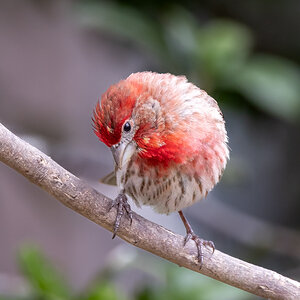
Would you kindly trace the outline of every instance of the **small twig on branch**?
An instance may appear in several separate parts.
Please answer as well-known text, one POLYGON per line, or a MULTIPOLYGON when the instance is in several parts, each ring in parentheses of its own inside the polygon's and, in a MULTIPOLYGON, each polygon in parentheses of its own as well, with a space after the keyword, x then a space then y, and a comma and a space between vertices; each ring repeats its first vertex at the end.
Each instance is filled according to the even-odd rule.
MULTIPOLYGON (((145 219, 134 212, 132 226, 127 219, 122 220, 122 224, 117 236, 134 245, 179 265, 262 297, 273 299, 300 299, 300 283, 274 272, 245 262, 216 250, 212 256, 210 249, 204 249, 204 261, 201 270, 199 267, 194 243, 190 242, 183 248, 183 237, 145 219)), ((101 194, 84 182, 63 168, 46 155, 16 136, 0 123, 0 160, 20 173, 32 182, 45 190, 66 206, 72 209, 108 230, 112 231, 115 218, 115 210, 108 212, 109 204, 112 200, 101 194)))

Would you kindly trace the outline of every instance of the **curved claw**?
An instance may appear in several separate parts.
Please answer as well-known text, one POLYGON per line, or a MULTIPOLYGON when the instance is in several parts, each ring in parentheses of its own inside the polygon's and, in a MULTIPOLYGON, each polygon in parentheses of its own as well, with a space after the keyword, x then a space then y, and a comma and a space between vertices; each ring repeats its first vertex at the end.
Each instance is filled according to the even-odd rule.
POLYGON ((197 258, 200 265, 200 269, 202 268, 204 255, 203 254, 202 247, 204 246, 208 246, 212 248, 214 254, 215 248, 214 243, 211 241, 207 241, 200 238, 195 234, 192 232, 188 232, 184 240, 184 247, 191 238, 195 243, 197 248, 197 258))
POLYGON ((203 241, 203 245, 208 246, 211 248, 212 248, 212 255, 215 251, 215 246, 213 242, 211 241, 201 240, 203 241))
POLYGON ((203 257, 204 257, 202 249, 203 246, 209 246, 213 249, 213 253, 215 248, 213 242, 204 240, 200 238, 195 234, 192 232, 188 232, 184 240, 184 247, 191 238, 195 243, 197 248, 197 258, 200 265, 200 269, 202 268, 203 262, 203 257))
POLYGON ((184 247, 186 245, 188 241, 192 238, 192 234, 191 233, 187 233, 186 237, 185 235, 184 243, 184 247))
POLYGON ((122 217, 124 213, 125 212, 128 216, 130 220, 130 226, 132 223, 133 218, 132 215, 132 211, 130 206, 128 202, 127 203, 127 198, 125 194, 121 193, 120 193, 115 200, 111 203, 109 207, 108 212, 114 207, 117 209, 117 212, 113 230, 113 234, 112 239, 114 239, 118 230, 119 230, 120 225, 122 217))
POLYGON ((130 226, 132 223, 133 217, 131 208, 128 202, 127 201, 126 199, 126 203, 122 204, 124 205, 124 208, 130 220, 130 226))
POLYGON ((212 248, 213 252, 212 254, 213 254, 215 250, 215 246, 213 242, 211 241, 207 241, 200 238, 194 233, 189 223, 183 214, 183 213, 184 212, 180 211, 178 212, 184 224, 187 233, 184 240, 184 247, 191 238, 195 243, 197 248, 197 258, 200 265, 200 269, 201 269, 203 264, 203 260, 204 254, 203 256, 202 246, 208 246, 212 248))

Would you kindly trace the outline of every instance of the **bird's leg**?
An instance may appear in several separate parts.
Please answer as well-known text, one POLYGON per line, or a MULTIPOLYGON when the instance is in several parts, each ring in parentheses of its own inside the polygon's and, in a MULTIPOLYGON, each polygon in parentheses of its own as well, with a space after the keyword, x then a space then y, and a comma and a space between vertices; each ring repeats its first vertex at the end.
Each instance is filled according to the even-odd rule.
POLYGON ((184 240, 184 247, 190 239, 194 240, 195 243, 197 248, 198 253, 197 257, 200 264, 200 268, 202 267, 203 261, 203 255, 202 246, 208 246, 212 248, 212 249, 214 253, 215 248, 214 243, 211 241, 207 241, 200 238, 194 233, 191 227, 191 226, 183 214, 183 213, 184 212, 180 211, 178 212, 183 222, 186 229, 187 234, 184 240))
POLYGON ((127 197, 124 192, 121 192, 117 197, 111 204, 108 211, 109 211, 114 207, 116 208, 117 212, 113 230, 113 235, 112 239, 114 239, 119 228, 121 221, 122 217, 124 213, 125 212, 128 216, 130 220, 130 226, 132 223, 132 211, 127 199, 127 197))

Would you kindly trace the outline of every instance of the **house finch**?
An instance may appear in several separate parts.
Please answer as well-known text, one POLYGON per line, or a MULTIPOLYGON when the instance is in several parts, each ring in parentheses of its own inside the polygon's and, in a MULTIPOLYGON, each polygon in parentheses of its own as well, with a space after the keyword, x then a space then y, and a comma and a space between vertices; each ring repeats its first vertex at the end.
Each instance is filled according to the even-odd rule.
POLYGON ((203 261, 202 245, 209 245, 214 251, 214 243, 200 239, 194 232, 182 212, 183 208, 187 207, 204 198, 220 179, 229 157, 229 153, 224 119, 216 101, 205 92, 191 83, 183 76, 176 76, 169 74, 161 74, 150 72, 133 73, 126 79, 110 87, 102 96, 101 103, 97 103, 94 113, 93 121, 95 134, 111 149, 115 162, 115 168, 116 182, 119 189, 119 194, 112 204, 117 210, 116 220, 114 226, 114 237, 119 228, 122 215, 127 214, 132 222, 131 209, 127 201, 126 195, 130 196, 138 206, 143 205, 150 205, 159 213, 168 214, 175 211, 179 213, 187 232, 184 245, 191 239, 195 241, 197 248, 197 256, 201 266, 203 261))

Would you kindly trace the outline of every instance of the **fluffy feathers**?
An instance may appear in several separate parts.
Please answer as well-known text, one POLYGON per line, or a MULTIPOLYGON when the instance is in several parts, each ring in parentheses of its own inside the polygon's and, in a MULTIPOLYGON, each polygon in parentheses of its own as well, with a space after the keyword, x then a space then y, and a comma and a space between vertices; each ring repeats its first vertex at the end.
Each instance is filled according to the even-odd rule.
POLYGON ((216 101, 205 92, 187 81, 186 77, 167 74, 160 74, 149 72, 133 73, 126 79, 110 87, 107 92, 102 95, 101 104, 98 103, 94 112, 94 130, 100 140, 110 147, 118 147, 123 144, 125 150, 127 143, 131 143, 136 149, 128 163, 117 171, 117 180, 118 186, 134 199, 137 204, 145 204, 153 206, 161 213, 167 213, 180 210, 203 198, 219 180, 226 165, 229 155, 227 144, 227 137, 223 117, 216 101), (123 126, 128 120, 132 126, 130 135, 123 130, 123 126))

